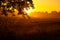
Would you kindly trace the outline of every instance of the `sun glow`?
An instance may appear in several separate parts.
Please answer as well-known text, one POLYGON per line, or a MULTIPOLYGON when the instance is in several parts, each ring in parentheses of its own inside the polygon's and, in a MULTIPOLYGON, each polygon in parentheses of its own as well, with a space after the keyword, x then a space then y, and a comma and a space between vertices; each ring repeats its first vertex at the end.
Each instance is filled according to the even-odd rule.
POLYGON ((31 14, 29 13, 33 12, 33 10, 32 7, 28 8, 26 9, 25 7, 24 10, 27 14, 31 14))
POLYGON ((60 0, 33 0, 34 8, 35 6, 35 11, 39 12, 43 12, 48 11, 46 12, 56 11, 60 11, 60 0))

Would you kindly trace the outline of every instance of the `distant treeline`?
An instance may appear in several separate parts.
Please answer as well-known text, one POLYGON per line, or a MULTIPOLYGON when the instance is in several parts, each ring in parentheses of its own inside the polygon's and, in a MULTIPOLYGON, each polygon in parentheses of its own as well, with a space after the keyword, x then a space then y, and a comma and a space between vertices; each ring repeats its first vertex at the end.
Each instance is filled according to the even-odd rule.
POLYGON ((30 14, 35 17, 38 17, 36 16, 43 18, 41 17, 46 18, 60 18, 60 10, 59 12, 55 11, 51 11, 50 13, 48 12, 34 12, 30 14), (32 14, 33 14, 34 15, 32 15, 32 14))
POLYGON ((33 12, 36 13, 44 13, 49 14, 54 13, 52 14, 60 13, 60 11, 56 12, 58 11, 51 11, 50 13, 46 11, 47 12, 33 12))

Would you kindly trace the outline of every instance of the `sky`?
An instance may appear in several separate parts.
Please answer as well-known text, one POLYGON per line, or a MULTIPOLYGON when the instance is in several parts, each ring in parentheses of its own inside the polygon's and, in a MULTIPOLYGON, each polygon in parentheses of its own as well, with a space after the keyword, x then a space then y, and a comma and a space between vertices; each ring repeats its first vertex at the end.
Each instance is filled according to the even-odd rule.
POLYGON ((39 13, 39 11, 43 12, 48 11, 46 12, 56 11, 60 11, 60 0, 33 0, 33 3, 35 7, 34 11, 38 11, 39 13))

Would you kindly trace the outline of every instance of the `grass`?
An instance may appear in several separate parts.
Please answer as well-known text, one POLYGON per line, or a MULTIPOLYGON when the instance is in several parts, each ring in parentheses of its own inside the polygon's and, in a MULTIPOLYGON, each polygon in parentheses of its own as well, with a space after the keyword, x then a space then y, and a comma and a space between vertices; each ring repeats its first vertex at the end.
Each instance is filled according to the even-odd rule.
POLYGON ((2 40, 6 40, 4 39, 9 40, 59 40, 60 38, 60 20, 55 18, 56 19, 40 19, 32 18, 27 20, 27 19, 22 18, 18 17, 14 17, 13 15, 13 17, 1 16, 0 17, 0 39, 2 40))

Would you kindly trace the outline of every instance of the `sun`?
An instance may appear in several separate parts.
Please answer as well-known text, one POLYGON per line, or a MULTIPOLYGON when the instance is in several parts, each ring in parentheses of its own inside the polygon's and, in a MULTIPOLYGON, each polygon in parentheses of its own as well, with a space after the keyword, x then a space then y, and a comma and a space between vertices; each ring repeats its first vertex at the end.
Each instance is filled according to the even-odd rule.
POLYGON ((32 7, 28 7, 30 8, 27 8, 27 11, 24 7, 24 11, 28 14, 30 14, 32 11, 33 13, 33 11, 32 7))

